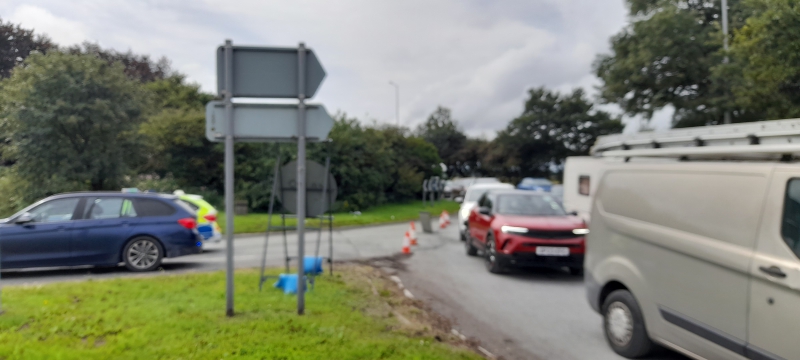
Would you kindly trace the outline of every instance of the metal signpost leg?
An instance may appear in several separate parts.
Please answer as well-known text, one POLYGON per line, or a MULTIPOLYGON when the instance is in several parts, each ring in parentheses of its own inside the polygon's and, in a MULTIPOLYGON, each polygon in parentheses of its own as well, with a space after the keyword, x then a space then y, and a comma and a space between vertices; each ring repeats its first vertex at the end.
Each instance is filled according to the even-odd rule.
POLYGON ((231 40, 226 40, 225 45, 225 92, 224 96, 225 108, 225 114, 228 126, 227 133, 225 137, 225 170, 225 186, 226 236, 226 315, 230 317, 234 315, 234 279, 233 256, 234 212, 234 130, 233 107, 232 96, 233 98, 233 49, 231 40))
POLYGON ((298 274, 297 309, 298 315, 304 314, 304 300, 305 286, 304 261, 304 236, 306 212, 306 115, 305 95, 306 51, 304 43, 300 43, 298 49, 298 125, 297 183, 297 225, 298 247, 298 274))

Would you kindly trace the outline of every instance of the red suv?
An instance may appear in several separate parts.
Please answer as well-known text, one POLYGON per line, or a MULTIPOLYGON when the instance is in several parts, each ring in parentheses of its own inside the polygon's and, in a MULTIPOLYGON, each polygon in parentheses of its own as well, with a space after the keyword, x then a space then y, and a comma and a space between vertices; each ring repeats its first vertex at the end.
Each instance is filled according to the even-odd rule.
POLYGON ((510 267, 545 267, 558 268, 567 267, 573 275, 582 273, 585 250, 585 236, 588 232, 585 222, 577 216, 567 213, 553 196, 546 193, 521 190, 493 190, 484 195, 469 215, 467 232, 466 251, 469 256, 476 256, 481 249, 485 259, 487 270, 493 273, 500 273, 510 267))

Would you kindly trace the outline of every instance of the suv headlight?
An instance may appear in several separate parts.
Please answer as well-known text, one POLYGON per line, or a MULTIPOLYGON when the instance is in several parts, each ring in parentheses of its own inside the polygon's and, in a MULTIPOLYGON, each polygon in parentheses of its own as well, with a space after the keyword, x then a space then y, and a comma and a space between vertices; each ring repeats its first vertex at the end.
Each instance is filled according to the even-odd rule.
POLYGON ((460 215, 462 219, 467 220, 469 217, 470 211, 471 209, 467 207, 463 207, 460 211, 460 215))
POLYGON ((503 225, 505 226, 501 226, 501 231, 504 233, 511 233, 524 234, 528 232, 528 229, 523 227, 519 227, 513 226, 503 225))
POLYGON ((576 235, 585 235, 589 233, 589 229, 585 228, 583 229, 575 229, 571 232, 576 235))

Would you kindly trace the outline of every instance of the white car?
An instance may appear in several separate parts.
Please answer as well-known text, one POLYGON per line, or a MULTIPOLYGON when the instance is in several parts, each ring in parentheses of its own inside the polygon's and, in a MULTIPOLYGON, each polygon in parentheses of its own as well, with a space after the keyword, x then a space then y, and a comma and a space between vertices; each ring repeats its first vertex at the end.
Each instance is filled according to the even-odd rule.
POLYGON ((498 183, 480 183, 469 186, 467 190, 458 212, 458 225, 461 241, 466 240, 466 222, 469 217, 469 213, 476 205, 481 196, 490 190, 499 189, 514 189, 514 186, 510 184, 496 182, 498 183))

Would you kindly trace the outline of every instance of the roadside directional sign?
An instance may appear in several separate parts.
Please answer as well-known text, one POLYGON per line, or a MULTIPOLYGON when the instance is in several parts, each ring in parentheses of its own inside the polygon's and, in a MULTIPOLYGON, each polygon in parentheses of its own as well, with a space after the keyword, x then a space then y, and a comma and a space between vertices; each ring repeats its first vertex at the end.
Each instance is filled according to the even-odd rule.
MULTIPOLYGON (((236 142, 291 142, 297 139, 297 127, 299 106, 295 104, 255 104, 233 103, 234 137, 236 142)), ((322 105, 306 104, 306 138, 312 142, 325 140, 333 126, 334 121, 322 105)), ((221 101, 212 101, 206 105, 206 138, 213 142, 223 142, 228 128, 225 113, 225 104, 221 101)))
MULTIPOLYGON (((300 93, 298 85, 299 54, 297 48, 233 46, 233 65, 233 97, 280 98, 297 98, 300 93)), ((306 48, 304 83, 304 94, 307 99, 313 97, 326 74, 315 54, 312 50, 306 48)), ((220 46, 217 50, 217 80, 218 90, 220 95, 225 88, 224 46, 220 46)))

